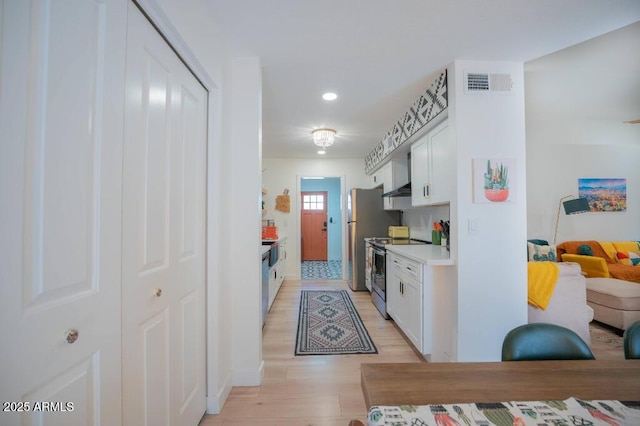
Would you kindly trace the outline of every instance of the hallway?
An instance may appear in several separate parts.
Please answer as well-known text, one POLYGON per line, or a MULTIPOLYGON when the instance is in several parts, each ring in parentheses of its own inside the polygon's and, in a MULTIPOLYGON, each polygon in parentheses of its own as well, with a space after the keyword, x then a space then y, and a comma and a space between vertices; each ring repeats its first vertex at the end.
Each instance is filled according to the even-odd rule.
MULTIPOLYGON (((371 302, 368 292, 348 292, 379 352, 371 355, 294 356, 299 304, 301 290, 349 289, 346 282, 337 280, 317 280, 313 281, 285 281, 270 311, 263 332, 263 354, 265 362, 265 375, 263 385, 259 387, 237 387, 232 390, 220 414, 204 416, 199 426, 345 426, 354 418, 366 423, 366 410, 360 384, 360 364, 364 362, 421 362, 420 358, 391 321, 384 320, 371 302)), ((610 343, 617 338, 607 327, 592 323, 592 350, 597 359, 623 359, 622 346, 610 343)))
POLYGON ((205 415, 200 426, 238 425, 249 426, 298 426, 302 425, 329 426, 347 425, 351 419, 358 419, 366 423, 366 410, 360 384, 360 364, 364 362, 420 362, 419 358, 392 322, 384 320, 371 302, 369 293, 348 291, 361 317, 379 352, 375 355, 294 356, 299 303, 301 290, 349 289, 345 281, 319 281, 285 281, 270 311, 263 332, 263 354, 265 362, 265 377, 262 387, 238 387, 233 389, 221 413, 217 415, 205 415))

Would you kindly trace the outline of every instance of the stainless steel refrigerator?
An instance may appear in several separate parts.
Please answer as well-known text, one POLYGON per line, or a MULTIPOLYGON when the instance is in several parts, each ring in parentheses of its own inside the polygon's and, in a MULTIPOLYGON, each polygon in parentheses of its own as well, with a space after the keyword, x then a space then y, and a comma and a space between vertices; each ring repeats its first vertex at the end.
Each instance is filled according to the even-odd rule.
POLYGON ((386 237, 388 233, 388 227, 394 225, 400 225, 401 215, 398 211, 383 210, 382 189, 361 189, 355 188, 350 190, 348 204, 349 270, 351 274, 350 281, 351 290, 358 291, 367 290, 365 283, 365 247, 364 238, 371 237, 386 237))

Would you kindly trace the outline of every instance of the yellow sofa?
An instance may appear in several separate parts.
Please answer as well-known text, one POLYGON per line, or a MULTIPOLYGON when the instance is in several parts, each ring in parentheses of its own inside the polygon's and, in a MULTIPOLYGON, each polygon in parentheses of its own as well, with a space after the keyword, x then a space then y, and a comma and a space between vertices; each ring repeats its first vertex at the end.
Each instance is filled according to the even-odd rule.
POLYGON ((587 278, 614 278, 631 282, 640 283, 640 266, 627 265, 619 263, 615 260, 617 252, 635 252, 640 251, 640 246, 638 242, 634 241, 627 241, 607 242, 588 240, 590 241, 567 241, 557 245, 557 254, 558 258, 565 262, 575 262, 580 264, 583 272, 587 278), (580 254, 581 247, 586 245, 591 248, 593 255, 586 255, 580 254))

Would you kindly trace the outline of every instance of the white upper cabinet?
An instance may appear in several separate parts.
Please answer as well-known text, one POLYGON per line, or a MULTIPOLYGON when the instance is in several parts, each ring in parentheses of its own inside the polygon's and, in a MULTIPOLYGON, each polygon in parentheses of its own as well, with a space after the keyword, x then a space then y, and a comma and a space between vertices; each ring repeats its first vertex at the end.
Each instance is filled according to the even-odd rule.
POLYGON ((446 120, 420 139, 411 146, 412 206, 420 206, 440 204, 445 204, 450 202, 452 189, 451 185, 453 174, 451 146, 449 140, 448 124, 446 120))
MULTIPOLYGON (((409 181, 409 174, 407 161, 404 159, 392 159, 381 169, 383 181, 383 194, 394 190, 408 183, 409 181)), ((411 196, 401 196, 399 197, 383 197, 383 205, 385 210, 403 210, 401 209, 411 208, 411 196)))
POLYGON ((369 188, 374 189, 372 188, 377 188, 382 187, 384 178, 383 177, 384 167, 380 168, 376 172, 369 176, 370 180, 370 183, 369 188))

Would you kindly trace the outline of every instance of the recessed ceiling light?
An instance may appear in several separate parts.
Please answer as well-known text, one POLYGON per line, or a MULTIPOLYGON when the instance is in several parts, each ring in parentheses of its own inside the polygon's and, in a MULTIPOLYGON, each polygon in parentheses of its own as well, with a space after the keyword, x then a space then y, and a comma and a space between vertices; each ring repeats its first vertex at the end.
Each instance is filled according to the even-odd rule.
POLYGON ((337 99, 337 94, 332 92, 327 92, 326 94, 325 92, 322 96, 324 100, 331 101, 337 99))

